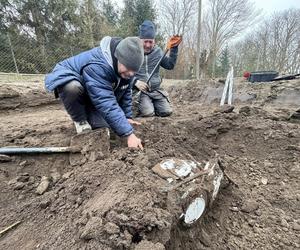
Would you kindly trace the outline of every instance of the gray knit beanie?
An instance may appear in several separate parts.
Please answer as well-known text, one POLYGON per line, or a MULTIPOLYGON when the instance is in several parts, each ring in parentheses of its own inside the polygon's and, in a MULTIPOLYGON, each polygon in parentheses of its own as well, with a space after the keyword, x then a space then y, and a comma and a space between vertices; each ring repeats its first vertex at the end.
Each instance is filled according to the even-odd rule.
POLYGON ((144 58, 144 52, 142 42, 138 37, 128 37, 124 39, 123 39, 117 46, 114 54, 120 63, 124 65, 127 69, 132 70, 136 72, 139 70, 143 62, 144 58))

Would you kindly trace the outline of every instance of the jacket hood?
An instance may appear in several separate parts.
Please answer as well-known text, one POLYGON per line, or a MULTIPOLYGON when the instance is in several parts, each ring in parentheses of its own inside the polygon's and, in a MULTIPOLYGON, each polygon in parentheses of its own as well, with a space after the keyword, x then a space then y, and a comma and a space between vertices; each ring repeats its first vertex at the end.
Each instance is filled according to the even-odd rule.
POLYGON ((105 59, 109 65, 110 66, 113 68, 114 68, 113 65, 113 60, 110 47, 111 39, 113 39, 109 36, 107 36, 103 38, 100 42, 100 48, 105 59))

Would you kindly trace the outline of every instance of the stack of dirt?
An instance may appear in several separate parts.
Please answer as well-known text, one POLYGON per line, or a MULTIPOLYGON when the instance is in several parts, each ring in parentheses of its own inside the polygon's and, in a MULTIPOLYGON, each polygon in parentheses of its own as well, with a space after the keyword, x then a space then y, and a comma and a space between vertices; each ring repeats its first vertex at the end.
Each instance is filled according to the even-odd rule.
MULTIPOLYGON (((193 88, 191 84, 184 89, 172 87, 171 95, 174 102, 174 115, 168 118, 154 118, 142 119, 143 124, 135 129, 144 142, 146 150, 140 151, 126 149, 121 139, 111 136, 110 146, 104 136, 98 136, 101 152, 90 149, 91 139, 95 144, 95 136, 83 142, 84 157, 72 161, 68 155, 39 155, 0 157, 0 205, 1 230, 17 221, 22 222, 0 238, 0 248, 9 249, 173 249, 295 249, 300 247, 299 234, 300 227, 299 214, 300 197, 299 192, 300 186, 298 178, 300 171, 300 122, 288 120, 275 101, 271 111, 253 101, 241 103, 235 107, 216 108, 217 99, 208 106, 199 93, 206 92, 200 87, 193 88), (204 162, 217 156, 228 178, 212 206, 197 223, 190 227, 184 226, 178 217, 182 212, 173 193, 166 192, 162 189, 167 183, 150 169, 164 159, 175 158, 204 162)), ((61 107, 55 103, 50 103, 46 106, 27 107, 12 111, 4 110, 1 114, 0 146, 70 146, 70 139, 75 132, 71 122, 61 107)), ((264 99, 261 95, 259 100, 267 100, 270 93, 262 87, 255 86, 252 93, 264 92, 264 99)), ((247 85, 242 88, 252 88, 247 85)))
MULTIPOLYGON (((242 78, 235 78, 234 80, 233 93, 233 103, 236 105, 242 105, 246 104, 249 105, 262 106, 269 109, 276 108, 294 108, 300 106, 300 79, 270 82, 251 83, 242 78)), ((203 80, 202 82, 190 81, 186 84, 180 87, 180 85, 168 86, 169 91, 174 101, 183 103, 194 102, 205 104, 216 104, 220 103, 220 98, 222 95, 224 84, 224 80, 203 80)))
POLYGON ((3 111, 19 109, 21 110, 27 107, 32 107, 46 105, 53 103, 59 103, 53 96, 55 95, 48 94, 43 90, 42 86, 39 81, 35 82, 31 82, 25 83, 19 82, 1 83, 0 100, 0 111, 4 112, 3 111))

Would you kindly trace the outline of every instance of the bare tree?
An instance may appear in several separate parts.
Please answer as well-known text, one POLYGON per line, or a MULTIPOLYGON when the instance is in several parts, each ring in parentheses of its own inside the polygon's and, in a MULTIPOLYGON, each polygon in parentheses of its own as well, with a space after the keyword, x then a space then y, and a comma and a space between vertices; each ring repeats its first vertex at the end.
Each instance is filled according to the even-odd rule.
POLYGON ((208 65, 212 65, 212 75, 214 75, 216 59, 218 54, 224 45, 234 38, 242 32, 247 28, 256 20, 257 12, 255 12, 253 3, 249 0, 208 0, 208 9, 204 18, 206 21, 206 32, 208 33, 210 42, 209 55, 208 59, 209 59, 208 65))
POLYGON ((296 73, 300 71, 300 9, 291 9, 281 12, 275 13, 245 39, 240 43, 234 45, 234 49, 231 51, 235 54, 234 59, 234 64, 238 66, 240 70, 276 70, 282 73, 296 73))
POLYGON ((197 0, 165 0, 163 1, 158 1, 159 15, 159 21, 161 30, 163 34, 169 37, 175 34, 183 35, 183 42, 180 48, 179 56, 177 66, 176 68, 182 67, 184 79, 188 76, 189 72, 188 68, 190 67, 190 58, 192 57, 193 51, 188 45, 187 38, 190 35, 187 35, 189 30, 196 27, 193 23, 195 20, 197 12, 197 0))
POLYGON ((275 67, 279 71, 288 71, 291 66, 291 59, 295 57, 295 53, 299 47, 299 30, 300 20, 299 18, 300 10, 296 11, 296 10, 292 9, 285 11, 281 14, 274 15, 271 21, 272 32, 271 36, 273 48, 269 50, 271 57, 275 67))
POLYGON ((196 59, 196 78, 198 80, 200 80, 200 75, 201 77, 200 70, 200 63, 201 45, 201 23, 202 5, 202 0, 198 0, 198 13, 197 30, 197 42, 196 59))
POLYGON ((160 9, 160 18, 162 25, 163 32, 169 35, 178 34, 185 34, 190 23, 197 12, 197 0, 163 0, 165 1, 160 1, 159 5, 160 9))

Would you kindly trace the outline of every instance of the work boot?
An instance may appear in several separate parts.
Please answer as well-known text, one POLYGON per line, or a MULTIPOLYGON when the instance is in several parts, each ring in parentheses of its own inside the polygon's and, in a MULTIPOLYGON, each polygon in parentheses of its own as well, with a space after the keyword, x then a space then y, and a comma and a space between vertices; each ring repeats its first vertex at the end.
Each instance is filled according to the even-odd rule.
POLYGON ((77 134, 78 134, 92 130, 91 126, 90 125, 87 121, 82 121, 78 122, 74 122, 77 134))

